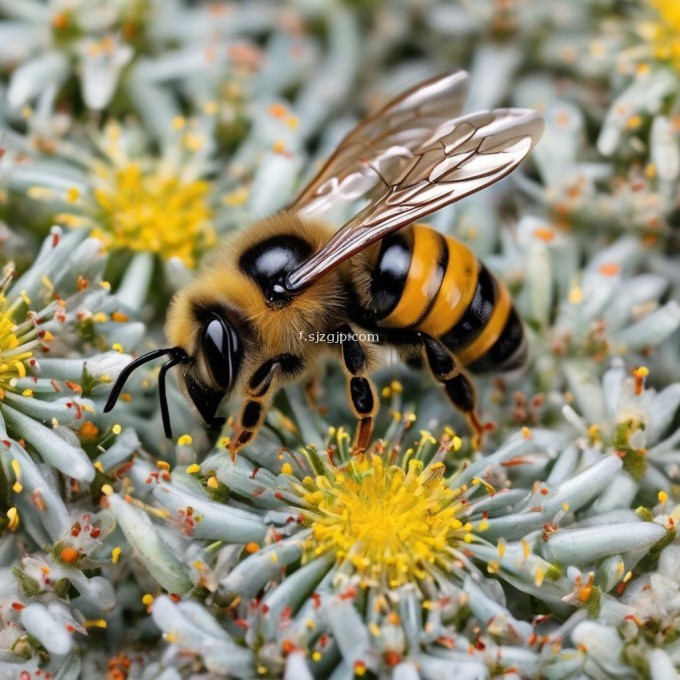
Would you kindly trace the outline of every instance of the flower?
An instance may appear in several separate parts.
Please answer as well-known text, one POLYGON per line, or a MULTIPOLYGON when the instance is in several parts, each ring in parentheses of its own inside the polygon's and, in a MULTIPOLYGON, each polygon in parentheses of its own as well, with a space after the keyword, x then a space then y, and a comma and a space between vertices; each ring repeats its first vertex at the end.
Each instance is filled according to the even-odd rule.
POLYGON ((88 108, 100 110, 109 104, 116 91, 122 70, 133 58, 136 49, 142 47, 148 38, 146 32, 151 22, 154 5, 146 0, 123 0, 103 8, 81 0, 74 2, 52 0, 33 2, 27 10, 25 3, 14 0, 3 0, 0 10, 6 19, 0 23, 0 32, 4 37, 0 51, 0 63, 21 63, 12 74, 7 95, 10 106, 19 109, 50 90, 55 84, 60 89, 72 73, 79 74, 83 101, 88 108))
POLYGON ((194 268, 201 254, 215 243, 214 209, 217 198, 214 183, 206 178, 210 169, 210 139, 197 124, 178 119, 173 143, 159 155, 148 153, 145 148, 146 141, 139 127, 125 127, 114 121, 109 121, 101 132, 95 133, 93 149, 76 148, 72 143, 57 139, 39 141, 40 137, 33 137, 33 160, 12 165, 7 174, 10 187, 27 187, 27 195, 41 202, 50 219, 69 227, 88 229, 111 250, 151 253, 165 260, 176 259, 188 268, 194 268), (49 145, 49 154, 34 153, 49 145))
POLYGON ((622 457, 625 474, 621 473, 619 481, 601 500, 602 506, 627 506, 633 499, 622 490, 628 486, 630 495, 643 491, 653 496, 657 491, 670 492, 680 473, 676 459, 679 434, 672 429, 672 420, 680 402, 680 386, 674 383, 659 391, 645 386, 650 372, 646 366, 638 366, 627 372, 622 359, 616 359, 599 384, 586 372, 574 368, 568 373, 573 405, 564 406, 570 422, 583 438, 582 446, 616 454, 622 457), (640 486, 630 483, 631 476, 640 486))
POLYGON ((54 229, 35 264, 16 281, 13 264, 6 265, 0 285, 0 413, 6 446, 22 440, 62 472, 76 479, 92 482, 96 472, 86 454, 66 428, 82 431, 85 423, 96 413, 96 399, 125 364, 126 358, 113 350, 98 352, 114 343, 106 337, 118 324, 121 338, 139 339, 139 325, 128 322, 108 293, 109 285, 100 278, 106 260, 101 255, 101 242, 79 233, 63 237, 59 229, 54 229), (97 353, 89 358, 69 359, 67 354, 76 349, 81 352, 97 353), (64 271, 62 264, 66 252, 73 270, 64 271))
MULTIPOLYGON (((557 472, 560 454, 569 448, 565 436, 538 430, 521 432, 493 454, 449 471, 463 442, 447 429, 439 441, 426 432, 412 440, 412 415, 394 421, 365 455, 351 456, 346 432, 332 429, 320 450, 310 445, 296 452, 275 448, 265 433, 233 463, 224 452, 224 441, 200 464, 176 465, 158 462, 159 475, 136 460, 127 472, 134 479, 146 478, 143 486, 117 479, 116 485, 140 490, 126 503, 114 487, 107 500, 118 522, 157 581, 177 594, 200 593, 203 606, 176 596, 155 598, 150 608, 174 655, 197 658, 212 672, 248 677, 254 667, 275 674, 292 667, 330 670, 336 663, 332 650, 338 648, 345 666, 382 673, 402 663, 437 668, 438 658, 464 638, 466 647, 450 661, 487 673, 495 665, 499 644, 511 656, 513 647, 529 646, 525 662, 534 670, 583 658, 569 648, 569 638, 555 624, 540 631, 511 612, 502 593, 503 582, 552 604, 563 603, 605 619, 615 605, 609 593, 626 574, 617 566, 620 555, 646 550, 666 535, 663 527, 626 516, 604 525, 587 520, 592 505, 624 463, 614 454, 557 472), (563 655, 541 657, 538 637, 566 648, 563 655), (219 611, 231 614, 217 626, 206 623, 219 611), (166 528, 142 519, 144 512, 161 519, 166 528), (593 586, 601 570, 609 575, 605 586, 593 586), (545 475, 545 460, 556 462, 549 480, 545 475), (175 540, 183 546, 177 554, 166 549, 175 540), (597 565, 595 576, 580 570, 597 565), (188 578, 193 585, 181 585, 176 579, 188 578), (206 621, 199 628, 187 621, 206 621)), ((175 455, 183 461, 195 460, 190 438, 181 437, 175 455)))
POLYGON ((425 467, 420 460, 403 461, 401 465, 388 465, 379 454, 351 460, 337 469, 326 468, 323 475, 303 479, 299 489, 300 497, 310 506, 300 513, 313 530, 306 546, 307 555, 316 557, 331 554, 345 560, 365 579, 385 583, 395 587, 426 575, 428 564, 451 568, 453 546, 472 541, 471 525, 462 519, 464 504, 455 502, 462 494, 461 489, 450 489, 444 478, 445 466, 441 462, 425 467))
POLYGON ((677 35, 680 30, 680 11, 676 3, 671 0, 649 0, 649 4, 657 16, 646 21, 642 22, 638 30, 642 38, 648 42, 651 49, 651 55, 654 59, 670 63, 676 70, 680 70, 680 40, 677 35))
POLYGON ((0 284, 0 465, 9 484, 2 505, 3 543, 22 557, 2 559, 4 585, 0 607, 3 634, 0 641, 7 672, 36 668, 40 663, 46 671, 75 667, 75 638, 102 624, 117 600, 110 579, 84 572, 101 566, 103 543, 113 526, 105 514, 68 507, 61 490, 68 485, 70 495, 96 494, 108 467, 129 456, 140 442, 118 426, 109 430, 97 427, 97 412, 110 383, 129 359, 111 348, 111 334, 133 346, 140 337, 140 325, 126 320, 102 275, 106 263, 101 242, 78 231, 65 236, 55 227, 32 266, 18 278, 11 262, 5 266, 0 284), (79 604, 75 606, 68 595, 71 586, 80 593, 79 604), (83 617, 81 606, 93 617, 83 617), (58 474, 62 484, 54 484, 58 474))

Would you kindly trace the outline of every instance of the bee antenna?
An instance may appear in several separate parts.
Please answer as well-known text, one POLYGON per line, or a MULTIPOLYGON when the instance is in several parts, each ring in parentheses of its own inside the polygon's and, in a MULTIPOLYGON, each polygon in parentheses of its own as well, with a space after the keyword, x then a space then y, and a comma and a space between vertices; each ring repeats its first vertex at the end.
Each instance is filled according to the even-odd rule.
POLYGON ((122 370, 114 384, 103 410, 105 414, 112 410, 116 403, 125 384, 133 372, 142 365, 157 358, 170 354, 179 361, 185 360, 187 356, 185 352, 180 348, 164 348, 151 351, 133 360, 122 370))
POLYGON ((171 357, 168 361, 163 364, 160 370, 158 380, 158 391, 163 425, 166 438, 172 439, 172 432, 167 399, 165 378, 168 370, 176 365, 186 359, 186 355, 176 355, 171 357))

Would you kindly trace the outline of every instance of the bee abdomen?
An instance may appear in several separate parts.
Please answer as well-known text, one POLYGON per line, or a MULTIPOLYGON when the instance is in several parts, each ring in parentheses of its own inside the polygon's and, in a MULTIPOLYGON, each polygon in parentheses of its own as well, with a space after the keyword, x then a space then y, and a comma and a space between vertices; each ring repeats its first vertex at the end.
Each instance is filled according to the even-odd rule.
POLYGON ((519 368, 525 364, 528 358, 528 345, 523 324, 513 305, 501 332, 488 349, 477 358, 467 364, 469 369, 474 372, 507 371, 519 368))
POLYGON ((475 256, 465 244, 451 237, 445 237, 431 227, 417 224, 383 241, 380 253, 371 272, 371 295, 378 325, 384 328, 418 330, 440 339, 471 371, 510 370, 525 363, 527 352, 524 329, 507 290, 475 256))
POLYGON ((495 278, 482 262, 478 262, 478 274, 474 293, 464 312, 455 318, 454 324, 439 338, 455 354, 461 363, 474 372, 507 371, 523 366, 527 358, 527 345, 523 324, 512 302, 509 292, 504 284, 495 278))
POLYGON ((442 281, 448 265, 448 249, 443 236, 431 228, 417 224, 383 240, 379 256, 371 274, 371 291, 372 303, 379 325, 386 328, 411 328, 416 326, 419 320, 426 316, 440 289, 442 281))

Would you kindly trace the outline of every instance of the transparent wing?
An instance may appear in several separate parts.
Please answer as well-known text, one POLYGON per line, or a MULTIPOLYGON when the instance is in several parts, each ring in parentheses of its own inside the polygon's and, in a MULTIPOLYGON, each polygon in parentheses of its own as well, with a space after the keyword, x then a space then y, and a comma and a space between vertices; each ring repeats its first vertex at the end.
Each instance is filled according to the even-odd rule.
POLYGON ((380 167, 384 177, 390 180, 389 172, 394 159, 398 159, 406 152, 411 152, 421 146, 441 124, 459 115, 462 110, 468 89, 468 74, 461 71, 451 74, 436 76, 414 87, 391 101, 378 112, 355 127, 341 142, 331 157, 288 209, 307 215, 323 212, 339 201, 352 201, 368 195, 382 183, 373 166, 380 167))
POLYGON ((402 149, 370 163, 383 186, 379 196, 337 232, 325 246, 289 274, 286 284, 287 290, 294 292, 306 287, 348 258, 381 238, 443 207, 492 184, 512 172, 530 152, 543 132, 543 120, 536 112, 522 109, 499 109, 472 114, 445 122, 414 151, 402 149))

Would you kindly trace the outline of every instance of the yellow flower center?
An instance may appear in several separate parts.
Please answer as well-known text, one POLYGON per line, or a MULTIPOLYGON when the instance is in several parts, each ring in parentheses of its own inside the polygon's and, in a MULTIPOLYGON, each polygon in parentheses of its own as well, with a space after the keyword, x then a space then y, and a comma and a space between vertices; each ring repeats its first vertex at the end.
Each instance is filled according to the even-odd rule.
POLYGON ((26 368, 24 362, 32 357, 32 352, 22 345, 22 339, 16 335, 16 326, 12 318, 13 308, 6 308, 6 300, 0 293, 0 399, 4 397, 4 391, 11 386, 10 381, 17 378, 22 378, 26 376, 26 368))
POLYGON ((212 211, 208 205, 209 183, 201 180, 185 181, 175 176, 165 176, 159 171, 143 170, 138 163, 130 163, 121 167, 99 166, 97 173, 97 184, 93 194, 98 210, 95 219, 100 226, 97 236, 114 249, 123 249, 152 252, 166 259, 178 256, 188 267, 196 267, 197 256, 215 243, 215 234, 211 223, 212 211))
POLYGON ((313 478, 304 478, 299 492, 311 507, 303 512, 313 531, 306 545, 308 557, 334 553, 340 562, 350 562, 363 577, 395 587, 415 578, 422 579, 427 575, 429 564, 446 568, 454 559, 456 546, 472 540, 471 526, 459 518, 463 505, 459 500, 462 490, 449 488, 444 477, 444 465, 439 463, 423 468, 421 461, 411 460, 406 470, 398 465, 385 465, 380 455, 354 457, 345 467, 313 478))
POLYGON ((664 61, 669 61, 675 68, 680 69, 680 3, 676 0, 649 0, 650 4, 658 13, 660 20, 647 25, 642 25, 643 35, 652 45, 655 58, 664 61))
POLYGON ((677 31, 680 30, 680 4, 675 0, 650 0, 651 4, 657 11, 668 28, 673 29, 677 31))

